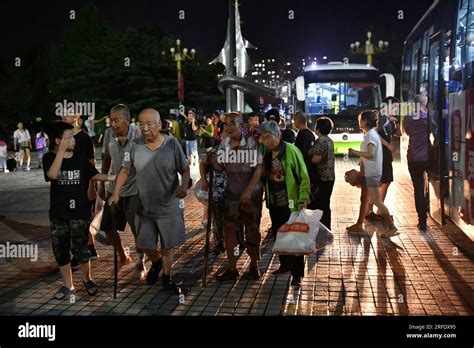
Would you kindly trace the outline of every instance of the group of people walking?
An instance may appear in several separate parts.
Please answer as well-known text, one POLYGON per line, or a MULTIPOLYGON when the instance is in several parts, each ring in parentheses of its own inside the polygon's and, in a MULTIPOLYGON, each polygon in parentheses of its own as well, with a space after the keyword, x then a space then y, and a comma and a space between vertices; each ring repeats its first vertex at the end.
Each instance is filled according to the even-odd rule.
MULTIPOLYGON (((46 181, 51 181, 51 200, 50 215, 54 254, 65 284, 54 295, 58 298, 64 298, 74 291, 71 272, 71 254, 77 261, 82 271, 83 284, 89 294, 94 295, 98 288, 91 275, 90 259, 97 256, 89 226, 94 214, 94 201, 99 197, 105 201, 100 226, 108 241, 119 253, 119 269, 125 265, 135 263, 131 281, 153 285, 160 279, 163 287, 175 293, 181 293, 180 284, 172 279, 173 251, 186 241, 183 199, 187 196, 190 185, 190 166, 199 163, 202 185, 206 191, 212 184, 213 194, 209 207, 213 216, 216 253, 226 252, 228 266, 216 276, 216 281, 233 281, 240 277, 256 281, 262 276, 259 265, 262 234, 260 227, 263 201, 269 210, 271 222, 271 234, 275 238, 280 227, 287 222, 292 213, 304 209, 319 209, 323 211, 321 223, 331 229, 331 197, 335 180, 335 166, 334 145, 329 135, 333 128, 333 121, 325 116, 317 119, 313 130, 308 127, 308 116, 302 111, 292 116, 292 126, 287 126, 276 110, 270 110, 261 125, 258 114, 243 115, 234 111, 217 117, 224 124, 213 126, 214 118, 209 117, 202 129, 213 141, 206 144, 206 154, 199 162, 193 138, 186 138, 189 132, 195 133, 199 128, 195 120, 195 110, 190 110, 185 126, 185 146, 174 136, 166 132, 159 112, 148 107, 138 114, 138 126, 132 125, 129 107, 119 103, 110 110, 110 126, 104 134, 101 174, 95 169, 94 150, 91 138, 78 127, 80 115, 64 116, 62 121, 54 123, 49 137, 52 151, 44 155, 42 163, 46 181), (118 232, 124 230, 127 224, 131 227, 135 242, 135 260, 126 252, 118 232), (251 260, 245 273, 237 268, 237 260, 245 248, 251 260), (209 171, 214 170, 213 181, 209 181, 209 171), (151 261, 151 266, 147 271, 145 260, 151 261)), ((381 115, 375 110, 359 114, 359 124, 364 133, 364 140, 360 150, 350 149, 350 154, 361 158, 361 207, 358 221, 347 229, 349 233, 365 233, 364 219, 383 219, 386 231, 380 237, 389 238, 398 235, 392 216, 383 202, 389 185, 393 178, 391 137, 398 134, 397 119, 391 115, 381 115), (369 205, 375 205, 378 210, 373 212, 369 205)), ((300 287, 304 276, 305 260, 303 255, 279 255, 279 266, 273 275, 292 273, 292 286, 300 287)))

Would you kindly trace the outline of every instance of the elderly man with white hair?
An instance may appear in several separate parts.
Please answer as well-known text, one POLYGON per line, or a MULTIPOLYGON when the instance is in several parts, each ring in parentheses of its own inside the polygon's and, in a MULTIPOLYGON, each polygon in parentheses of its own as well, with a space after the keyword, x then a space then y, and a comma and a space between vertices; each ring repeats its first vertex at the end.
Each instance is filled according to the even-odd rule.
POLYGON ((187 195, 188 184, 190 176, 190 170, 181 146, 175 138, 161 133, 161 119, 157 110, 149 108, 142 111, 139 115, 139 126, 143 139, 137 140, 131 143, 129 150, 125 152, 121 170, 118 176, 114 192, 109 200, 109 204, 116 204, 119 200, 119 193, 131 170, 136 171, 136 185, 140 201, 137 210, 137 245, 147 256, 152 262, 152 266, 148 272, 146 279, 147 283, 151 285, 157 282, 161 270, 163 267, 162 285, 167 289, 180 293, 180 286, 171 280, 171 270, 175 247, 185 244, 185 229, 183 213, 179 200, 187 195), (157 250, 158 238, 161 243, 161 251, 157 250), (178 172, 182 177, 179 184, 178 172))

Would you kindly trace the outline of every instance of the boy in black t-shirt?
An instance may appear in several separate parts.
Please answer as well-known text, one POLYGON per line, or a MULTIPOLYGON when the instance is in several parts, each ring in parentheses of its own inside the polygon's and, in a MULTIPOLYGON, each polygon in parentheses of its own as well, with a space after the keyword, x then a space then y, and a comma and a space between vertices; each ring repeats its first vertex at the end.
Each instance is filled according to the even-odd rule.
POLYGON ((87 191, 90 180, 109 181, 116 180, 114 175, 100 174, 91 162, 84 160, 84 157, 74 154, 75 141, 72 126, 64 122, 56 122, 51 131, 50 138, 54 144, 54 151, 43 156, 43 165, 45 180, 51 182, 49 215, 51 224, 53 252, 65 284, 58 291, 53 297, 60 299, 67 298, 74 290, 70 263, 71 259, 71 252, 79 261, 82 273, 83 283, 89 295, 95 295, 98 289, 97 285, 90 277, 90 252, 87 247, 90 210, 90 203, 87 196, 87 191))

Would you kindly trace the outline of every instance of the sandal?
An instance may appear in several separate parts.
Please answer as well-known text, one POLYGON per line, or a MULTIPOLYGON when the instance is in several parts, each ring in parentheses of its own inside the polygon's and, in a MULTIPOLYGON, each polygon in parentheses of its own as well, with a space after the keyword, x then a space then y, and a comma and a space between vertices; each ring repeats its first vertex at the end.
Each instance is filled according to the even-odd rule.
POLYGON ((68 298, 70 294, 74 293, 74 289, 70 289, 67 287, 63 285, 57 292, 54 296, 55 300, 56 299, 62 300, 68 298))
POLYGON ((366 229, 362 226, 355 224, 346 228, 346 230, 349 234, 352 233, 356 233, 367 234, 367 233, 366 229))
POLYGON ((98 287, 96 283, 92 280, 88 280, 87 282, 83 281, 83 283, 86 289, 87 293, 91 296, 95 295, 97 293, 98 289, 98 287))

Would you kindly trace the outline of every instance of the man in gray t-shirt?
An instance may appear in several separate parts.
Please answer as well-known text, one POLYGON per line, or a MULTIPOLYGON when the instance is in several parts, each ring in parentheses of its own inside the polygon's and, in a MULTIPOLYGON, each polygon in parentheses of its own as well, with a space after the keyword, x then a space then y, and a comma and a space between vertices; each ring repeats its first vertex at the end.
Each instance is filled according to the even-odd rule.
MULTIPOLYGON (((124 248, 118 231, 124 231, 127 223, 130 225, 136 243, 135 214, 138 202, 138 197, 135 185, 135 177, 132 172, 127 179, 119 194, 119 201, 113 207, 106 204, 104 207, 103 214, 101 221, 100 230, 105 231, 108 241, 112 244, 119 254, 119 269, 123 266, 132 262, 131 258, 126 253, 124 248)), ((102 158, 102 173, 117 175, 121 168, 125 153, 131 141, 140 137, 141 135, 138 128, 130 124, 130 110, 125 104, 117 104, 111 109, 110 113, 111 127, 105 131, 102 158)), ((140 249, 136 248, 136 265, 132 274, 132 283, 136 283, 143 279, 146 271, 144 263, 144 254, 140 249)), ((99 194, 105 201, 111 196, 114 189, 114 181, 109 184, 111 185, 101 184, 99 190, 99 194)))
POLYGON ((164 287, 177 293, 181 291, 179 285, 171 281, 171 267, 173 262, 174 248, 185 243, 185 229, 182 205, 179 201, 187 195, 187 188, 190 176, 190 170, 179 142, 173 137, 161 134, 161 120, 158 111, 151 109, 145 109, 139 115, 139 127, 144 139, 132 142, 125 152, 121 170, 117 178, 114 192, 109 200, 109 204, 115 204, 118 200, 119 193, 131 170, 135 170, 136 176, 136 187, 140 201, 137 210, 137 227, 138 231, 137 240, 138 247, 143 250, 153 264, 147 275, 146 280, 149 285, 156 283, 160 272, 163 265, 162 283, 164 287), (161 243, 161 251, 157 250, 158 236, 161 243), (180 184, 178 174, 182 176, 180 184))

